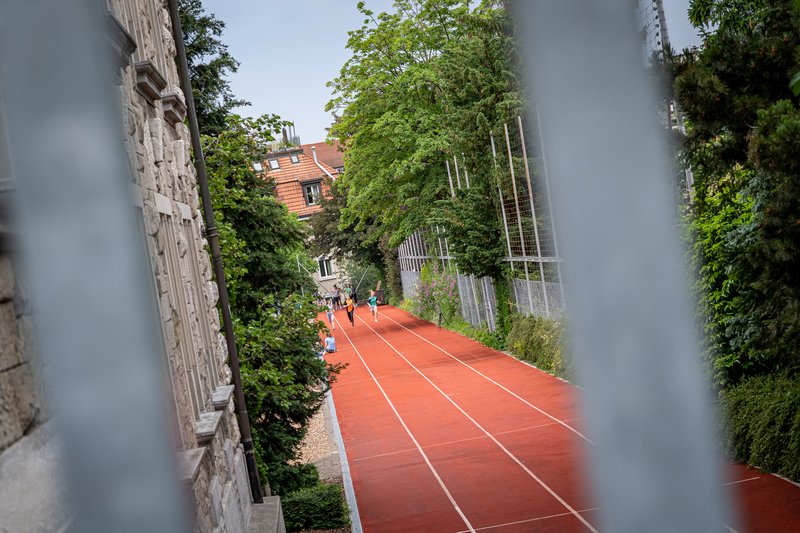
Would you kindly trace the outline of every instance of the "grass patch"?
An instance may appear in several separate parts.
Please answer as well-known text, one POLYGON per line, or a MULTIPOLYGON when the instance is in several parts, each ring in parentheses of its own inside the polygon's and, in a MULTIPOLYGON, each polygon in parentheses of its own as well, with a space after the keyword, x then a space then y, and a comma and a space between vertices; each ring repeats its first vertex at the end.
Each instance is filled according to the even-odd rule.
POLYGON ((505 341, 507 349, 516 357, 532 364, 544 371, 548 372, 568 380, 572 379, 574 375, 573 368, 566 349, 567 344, 566 329, 564 321, 532 316, 528 316, 514 313, 510 317, 510 329, 505 341))

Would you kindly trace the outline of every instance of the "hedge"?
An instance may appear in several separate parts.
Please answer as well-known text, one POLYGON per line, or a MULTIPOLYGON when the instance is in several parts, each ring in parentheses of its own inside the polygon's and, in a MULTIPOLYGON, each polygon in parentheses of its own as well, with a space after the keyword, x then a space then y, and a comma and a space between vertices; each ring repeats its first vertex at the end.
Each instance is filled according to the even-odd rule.
POLYGON ((723 434, 732 458, 782 475, 796 481, 800 480, 800 377, 779 373, 745 379, 738 385, 720 392, 721 405, 725 419, 723 434))
POLYGON ((344 502, 342 487, 336 484, 320 483, 314 486, 302 489, 282 497, 281 500, 287 531, 300 531, 306 529, 331 529, 343 527, 349 525, 348 511, 344 502))
POLYGON ((515 356, 536 366, 542 370, 549 372, 569 380, 574 373, 566 351, 566 329, 563 321, 533 316, 527 316, 515 313, 510 316, 510 328, 506 340, 506 347, 515 356))

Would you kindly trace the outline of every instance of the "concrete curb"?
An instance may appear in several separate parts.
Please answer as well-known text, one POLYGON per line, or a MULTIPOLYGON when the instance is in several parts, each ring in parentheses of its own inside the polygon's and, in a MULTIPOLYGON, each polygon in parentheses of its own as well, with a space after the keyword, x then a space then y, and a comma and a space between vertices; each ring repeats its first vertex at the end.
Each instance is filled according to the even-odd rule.
POLYGON ((342 481, 346 499, 350 512, 351 529, 352 533, 363 533, 361 522, 349 467, 349 463, 346 455, 344 443, 342 438, 331 390, 326 393, 326 400, 331 420, 331 425, 338 450, 340 463, 342 472, 342 481))

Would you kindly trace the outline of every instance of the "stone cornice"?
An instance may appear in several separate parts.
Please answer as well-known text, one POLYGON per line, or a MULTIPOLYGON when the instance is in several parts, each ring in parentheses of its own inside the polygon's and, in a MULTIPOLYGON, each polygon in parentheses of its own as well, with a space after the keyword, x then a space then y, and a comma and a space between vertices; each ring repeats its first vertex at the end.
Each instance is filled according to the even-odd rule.
POLYGON ((152 105, 162 97, 162 92, 168 83, 149 60, 135 63, 136 77, 136 88, 139 93, 143 95, 148 102, 152 105))

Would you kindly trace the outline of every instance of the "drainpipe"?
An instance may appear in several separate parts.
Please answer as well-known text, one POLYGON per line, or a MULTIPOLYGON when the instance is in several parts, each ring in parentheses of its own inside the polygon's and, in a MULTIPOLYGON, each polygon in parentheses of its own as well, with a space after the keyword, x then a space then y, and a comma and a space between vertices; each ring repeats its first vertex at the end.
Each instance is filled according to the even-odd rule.
POLYGON ((231 373, 235 391, 235 402, 238 421, 248 474, 253 503, 263 503, 263 497, 255 458, 253 441, 244 397, 239 363, 219 242, 219 236, 215 222, 198 124, 177 4, 177 0, 168 0, 168 7, 177 54, 177 64, 182 88, 186 102, 192 144, 206 228, 206 235, 211 251, 212 261, 219 294, 219 302, 221 310, 231 373))
POLYGON ((325 169, 324 166, 319 163, 317 157, 316 151, 316 147, 312 144, 311 149, 314 162, 332 181, 335 180, 334 176, 325 169))

